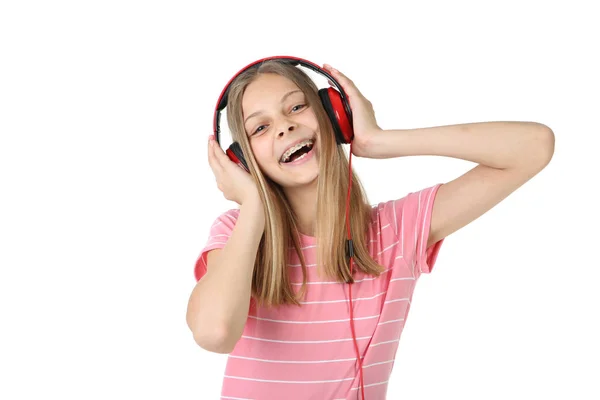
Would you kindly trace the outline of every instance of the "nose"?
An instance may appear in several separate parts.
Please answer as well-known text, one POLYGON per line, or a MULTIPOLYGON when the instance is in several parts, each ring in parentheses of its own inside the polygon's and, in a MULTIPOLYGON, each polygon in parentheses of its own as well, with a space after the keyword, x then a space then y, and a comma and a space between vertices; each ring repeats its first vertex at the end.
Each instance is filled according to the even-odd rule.
MULTIPOLYGON (((295 128, 297 126, 293 123, 286 123, 287 125, 287 131, 293 131, 295 128)), ((278 134, 278 136, 282 136, 286 130, 286 128, 282 129, 278 134)))

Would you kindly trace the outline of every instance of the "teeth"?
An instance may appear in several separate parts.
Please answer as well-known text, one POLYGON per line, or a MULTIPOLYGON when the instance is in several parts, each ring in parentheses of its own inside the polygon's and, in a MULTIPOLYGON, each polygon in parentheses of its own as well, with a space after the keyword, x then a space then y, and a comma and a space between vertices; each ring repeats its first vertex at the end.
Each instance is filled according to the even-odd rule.
POLYGON ((309 145, 314 143, 314 139, 308 139, 292 147, 285 152, 284 153, 281 158, 281 162, 286 162, 293 153, 302 147, 308 144, 309 145))

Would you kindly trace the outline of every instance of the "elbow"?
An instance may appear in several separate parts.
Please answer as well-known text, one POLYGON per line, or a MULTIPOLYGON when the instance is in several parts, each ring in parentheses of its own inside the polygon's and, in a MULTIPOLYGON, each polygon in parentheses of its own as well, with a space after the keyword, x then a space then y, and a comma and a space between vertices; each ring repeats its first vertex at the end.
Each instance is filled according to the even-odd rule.
POLYGON ((521 162, 523 167, 535 172, 536 173, 544 169, 550 162, 554 154, 555 142, 555 135, 551 128, 541 123, 529 123, 533 125, 528 127, 526 133, 527 138, 523 141, 522 156, 519 156, 519 162, 521 162))
POLYGON ((221 354, 227 354, 231 353, 235 344, 229 338, 226 329, 216 329, 214 333, 208 334, 203 333, 199 330, 193 333, 194 340, 196 344, 205 350, 216 353, 221 354))
POLYGON ((553 130, 549 127, 545 125, 541 125, 541 128, 537 137, 537 146, 539 150, 540 156, 540 161, 543 167, 549 164, 554 154, 555 146, 555 136, 553 130))

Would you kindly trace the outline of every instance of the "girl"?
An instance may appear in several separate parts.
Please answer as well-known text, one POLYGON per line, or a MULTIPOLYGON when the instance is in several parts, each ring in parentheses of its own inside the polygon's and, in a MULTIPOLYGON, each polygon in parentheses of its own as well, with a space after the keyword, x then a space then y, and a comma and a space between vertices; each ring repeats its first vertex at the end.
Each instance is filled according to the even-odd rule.
POLYGON ((377 124, 372 106, 348 77, 325 63, 324 69, 346 93, 351 108, 354 137, 350 145, 350 158, 336 142, 333 127, 313 81, 301 69, 277 59, 268 59, 241 73, 231 82, 227 102, 227 116, 233 139, 240 144, 250 174, 233 162, 211 136, 208 151, 209 163, 223 196, 241 206, 220 214, 211 228, 209 238, 195 265, 196 284, 188 303, 187 322, 198 345, 209 351, 229 354, 222 389, 222 399, 384 399, 400 336, 406 322, 416 282, 422 273, 431 273, 444 238, 479 217, 543 169, 554 152, 554 135, 546 125, 528 122, 488 122, 404 130, 382 130, 377 124), (451 182, 435 185, 396 199, 370 206, 360 181, 351 171, 351 155, 377 159, 418 155, 439 155, 473 161, 479 165, 451 182), (346 253, 346 196, 350 185, 349 228, 353 242, 353 258, 349 260, 346 253))

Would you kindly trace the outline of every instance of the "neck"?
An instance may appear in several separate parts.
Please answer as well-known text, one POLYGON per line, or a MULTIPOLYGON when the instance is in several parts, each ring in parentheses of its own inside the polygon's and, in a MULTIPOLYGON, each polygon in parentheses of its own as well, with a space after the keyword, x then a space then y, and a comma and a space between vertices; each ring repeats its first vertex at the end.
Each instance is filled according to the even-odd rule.
POLYGON ((316 224, 317 200, 317 189, 318 179, 316 179, 308 185, 298 187, 288 188, 284 188, 284 192, 298 220, 298 228, 301 233, 308 236, 315 236, 316 224))

